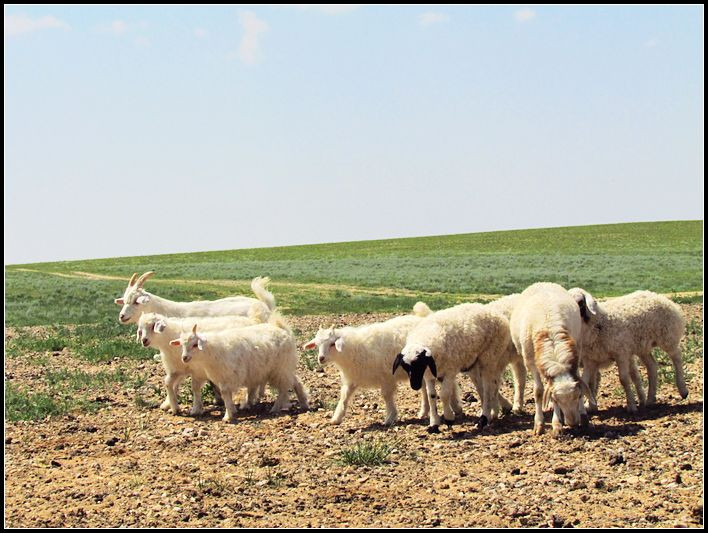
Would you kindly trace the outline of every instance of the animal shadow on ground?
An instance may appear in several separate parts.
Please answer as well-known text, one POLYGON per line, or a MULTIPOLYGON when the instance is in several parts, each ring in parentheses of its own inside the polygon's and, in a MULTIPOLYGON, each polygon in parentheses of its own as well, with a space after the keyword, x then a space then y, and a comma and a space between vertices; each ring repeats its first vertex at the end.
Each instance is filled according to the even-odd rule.
POLYGON ((617 406, 601 410, 597 413, 591 415, 591 420, 607 420, 615 418, 635 421, 648 420, 654 420, 678 414, 685 414, 693 412, 698 412, 703 410, 703 401, 690 402, 677 404, 662 403, 658 403, 652 406, 640 408, 637 413, 629 413, 624 406, 617 406))
MULTIPOLYGON (((273 406, 274 402, 261 402, 255 406, 242 409, 237 407, 236 414, 236 422, 245 421, 251 422, 274 418, 282 416, 292 415, 296 415, 305 411, 301 409, 298 403, 294 402, 289 409, 276 413, 269 412, 273 406)), ((225 412, 223 406, 215 405, 204 406, 204 413, 194 418, 200 420, 220 422, 225 412)))

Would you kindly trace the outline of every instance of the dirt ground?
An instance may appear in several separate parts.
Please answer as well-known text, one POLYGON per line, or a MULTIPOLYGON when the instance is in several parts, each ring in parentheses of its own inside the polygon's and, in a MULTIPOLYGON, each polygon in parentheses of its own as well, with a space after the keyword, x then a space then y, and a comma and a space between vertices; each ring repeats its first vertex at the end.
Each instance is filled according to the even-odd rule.
MULTIPOLYGON (((136 390, 117 385, 103 400, 106 407, 93 414, 78 413, 37 422, 6 423, 5 433, 5 521, 9 527, 180 527, 313 527, 538 526, 641 527, 700 526, 703 513, 703 359, 687 365, 690 396, 681 401, 673 382, 659 389, 658 405, 631 416, 626 413, 615 370, 605 370, 599 398, 600 409, 588 430, 555 439, 549 433, 537 438, 531 435, 533 400, 529 383, 524 416, 507 416, 480 432, 474 427, 479 404, 469 378, 460 378, 466 415, 437 434, 428 434, 425 422, 416 419, 418 395, 400 385, 397 400, 402 420, 390 430, 383 425, 383 401, 377 391, 359 391, 342 425, 328 424, 339 394, 339 374, 334 366, 309 370, 301 365, 299 373, 310 392, 313 410, 270 415, 271 395, 257 408, 242 412, 237 424, 222 423, 220 407, 210 406, 210 413, 197 419, 136 405, 136 390), (387 464, 373 467, 345 466, 338 461, 340 451, 363 441, 384 442, 394 447, 387 464)), ((161 385, 162 366, 151 361, 84 365, 64 352, 50 358, 49 368, 70 367, 89 371, 121 364, 136 372, 149 373, 148 384, 161 385)), ((383 314, 291 318, 300 342, 309 339, 318 325, 372 322, 383 314)), ((5 373, 18 385, 29 386, 39 371, 19 357, 5 361, 5 373)), ((683 306, 687 314, 702 320, 702 306, 683 306)), ((511 399, 511 382, 506 382, 502 392, 511 399)))

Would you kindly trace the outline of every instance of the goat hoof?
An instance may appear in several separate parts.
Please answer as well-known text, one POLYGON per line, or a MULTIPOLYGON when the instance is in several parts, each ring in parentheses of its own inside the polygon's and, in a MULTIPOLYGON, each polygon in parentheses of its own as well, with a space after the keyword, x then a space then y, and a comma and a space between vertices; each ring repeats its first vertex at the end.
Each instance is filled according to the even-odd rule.
POLYGON ((589 425, 589 417, 587 414, 583 414, 582 416, 581 414, 581 422, 580 424, 582 428, 587 428, 589 425))
POLYGON ((445 424, 446 424, 448 428, 453 426, 455 422, 455 420, 453 419, 449 420, 444 418, 443 420, 445 424))
POLYGON ((686 399, 688 397, 689 393, 690 392, 686 391, 680 393, 682 399, 686 399))
POLYGON ((482 429, 486 426, 487 426, 489 422, 487 417, 485 416, 487 415, 482 415, 479 420, 477 424, 477 428, 481 430, 482 429))
POLYGON ((538 436, 542 435, 545 431, 544 425, 542 424, 536 424, 534 427, 534 435, 538 436))
POLYGON ((430 426, 427 428, 427 432, 431 434, 439 434, 440 432, 439 426, 437 425, 433 425, 435 426, 430 426))

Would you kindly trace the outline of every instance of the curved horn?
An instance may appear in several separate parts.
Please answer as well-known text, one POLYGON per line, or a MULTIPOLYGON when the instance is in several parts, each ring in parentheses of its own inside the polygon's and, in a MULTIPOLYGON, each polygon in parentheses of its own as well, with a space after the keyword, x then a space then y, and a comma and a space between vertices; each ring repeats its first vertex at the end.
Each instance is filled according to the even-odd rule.
POLYGON ((195 323, 192 330, 192 333, 196 334, 197 326, 197 324, 195 323))
POLYGON ((133 286, 138 276, 137 273, 134 273, 130 279, 128 286, 130 287, 133 286))
POLYGON ((154 275, 154 271, 149 271, 140 276, 137 281, 136 284, 137 287, 141 288, 145 281, 154 275))

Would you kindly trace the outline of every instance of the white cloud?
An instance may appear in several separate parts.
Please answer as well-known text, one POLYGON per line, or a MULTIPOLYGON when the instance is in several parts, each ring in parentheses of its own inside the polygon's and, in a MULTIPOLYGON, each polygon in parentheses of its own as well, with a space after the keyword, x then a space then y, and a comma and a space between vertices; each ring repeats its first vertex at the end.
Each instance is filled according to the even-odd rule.
POLYGON ((239 47, 238 54, 239 59, 244 63, 248 65, 253 65, 259 62, 261 54, 260 45, 261 35, 269 29, 268 25, 262 20, 257 17, 254 12, 242 10, 238 15, 240 24, 244 31, 239 47))
POLYGON ((198 27, 194 29, 194 36, 200 39, 207 37, 209 33, 206 29, 199 27, 198 27))
POLYGON ((437 23, 441 23, 449 21, 449 17, 447 14, 435 12, 426 12, 418 16, 418 21, 421 26, 426 27, 437 23))
POLYGON ((23 14, 17 15, 10 15, 4 14, 4 36, 8 37, 45 29, 57 28, 64 29, 70 29, 68 24, 52 16, 46 16, 35 19, 33 19, 23 14))
POLYGON ((353 11, 357 9, 362 5, 359 4, 301 4, 292 6, 301 10, 307 10, 318 11, 325 14, 332 15, 336 15, 353 11))
POLYGON ((536 12, 532 9, 528 8, 524 8, 515 12, 514 15, 517 21, 524 22, 532 19, 536 17, 536 12))
POLYGON ((645 47, 650 48, 656 47, 659 43, 659 41, 655 39, 650 39, 644 43, 645 47))

